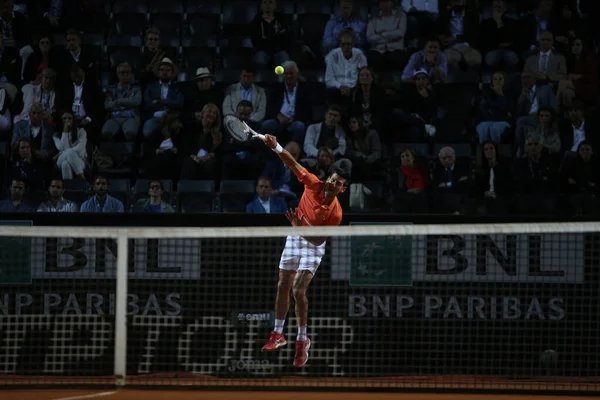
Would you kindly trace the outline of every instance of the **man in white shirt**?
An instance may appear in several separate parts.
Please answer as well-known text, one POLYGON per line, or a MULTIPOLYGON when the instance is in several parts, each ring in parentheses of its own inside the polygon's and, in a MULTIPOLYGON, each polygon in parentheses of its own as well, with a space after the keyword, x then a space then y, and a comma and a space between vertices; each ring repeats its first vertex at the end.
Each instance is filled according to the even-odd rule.
POLYGON ((367 60, 363 52, 359 49, 354 47, 354 32, 350 30, 344 30, 340 35, 340 47, 331 51, 325 58, 326 66, 325 83, 327 88, 329 104, 338 104, 343 105, 350 102, 352 90, 357 82, 359 69, 368 65, 367 60))
POLYGON ((64 183, 62 179, 53 179, 50 183, 48 190, 49 199, 39 205, 37 212, 79 212, 79 206, 75 202, 63 198, 64 190, 64 183))
POLYGON ((563 147, 563 151, 568 154, 570 151, 574 157, 578 150, 579 145, 584 141, 591 141, 594 146, 596 146, 595 137, 593 137, 595 133, 594 124, 586 119, 584 113, 584 105, 580 100, 575 100, 569 109, 568 114, 568 120, 561 130, 561 143, 563 147))

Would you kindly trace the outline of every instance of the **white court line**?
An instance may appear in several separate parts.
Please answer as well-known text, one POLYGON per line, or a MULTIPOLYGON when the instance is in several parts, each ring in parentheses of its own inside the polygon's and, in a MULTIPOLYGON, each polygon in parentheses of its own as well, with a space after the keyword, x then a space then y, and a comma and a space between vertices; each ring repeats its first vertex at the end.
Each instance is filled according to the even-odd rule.
POLYGON ((58 398, 53 400, 76 400, 89 399, 99 397, 109 396, 114 394, 118 392, 112 391, 114 392, 105 392, 87 395, 78 396, 63 398, 58 398))

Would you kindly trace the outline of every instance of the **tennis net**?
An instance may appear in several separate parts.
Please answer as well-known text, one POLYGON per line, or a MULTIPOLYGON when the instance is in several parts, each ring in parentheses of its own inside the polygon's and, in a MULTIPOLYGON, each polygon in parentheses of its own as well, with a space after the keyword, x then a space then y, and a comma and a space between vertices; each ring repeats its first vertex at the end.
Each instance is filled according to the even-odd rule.
POLYGON ((360 225, 320 228, 103 228, 3 226, 0 237, 0 385, 99 385, 291 388, 483 390, 515 390, 589 392, 600 389, 600 291, 600 230, 595 223, 444 225, 360 225), (300 232, 306 236, 329 236, 324 257, 309 288, 308 336, 313 340, 308 364, 302 369, 292 367, 297 329, 292 302, 284 330, 288 344, 277 352, 261 353, 273 327, 279 261, 287 236, 300 232))

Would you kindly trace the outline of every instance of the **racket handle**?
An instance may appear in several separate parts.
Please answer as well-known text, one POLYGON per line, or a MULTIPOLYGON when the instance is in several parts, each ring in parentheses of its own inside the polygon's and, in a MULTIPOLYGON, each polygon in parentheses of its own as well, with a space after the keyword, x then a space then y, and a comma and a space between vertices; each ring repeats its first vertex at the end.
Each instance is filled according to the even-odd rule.
POLYGON ((264 141, 266 138, 266 136, 262 134, 255 133, 254 135, 253 133, 253 137, 255 138, 259 138, 259 139, 264 141))

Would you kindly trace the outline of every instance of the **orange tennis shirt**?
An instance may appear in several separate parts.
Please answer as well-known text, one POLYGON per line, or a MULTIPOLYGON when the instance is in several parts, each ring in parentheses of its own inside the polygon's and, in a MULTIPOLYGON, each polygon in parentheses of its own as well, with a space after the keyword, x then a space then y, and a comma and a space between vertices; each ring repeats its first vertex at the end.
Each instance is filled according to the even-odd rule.
POLYGON ((324 188, 325 183, 304 168, 298 172, 294 171, 299 181, 304 184, 305 190, 302 196, 297 209, 297 215, 301 220, 303 226, 318 226, 322 225, 329 226, 336 226, 340 225, 342 218, 342 209, 337 197, 329 204, 325 204, 324 188))

